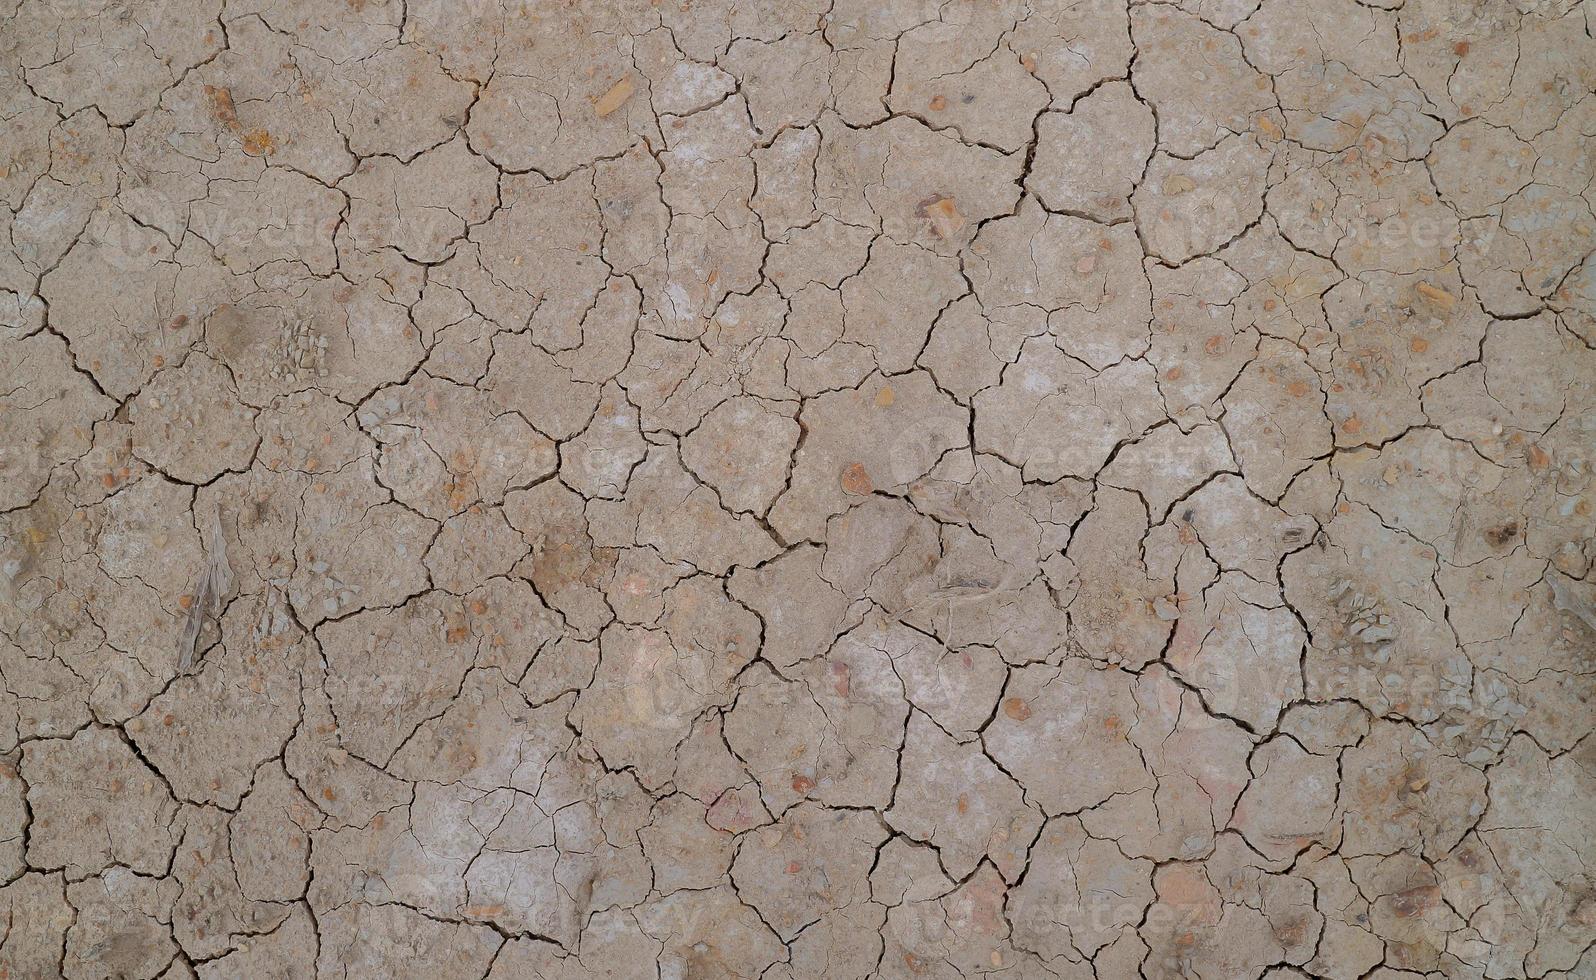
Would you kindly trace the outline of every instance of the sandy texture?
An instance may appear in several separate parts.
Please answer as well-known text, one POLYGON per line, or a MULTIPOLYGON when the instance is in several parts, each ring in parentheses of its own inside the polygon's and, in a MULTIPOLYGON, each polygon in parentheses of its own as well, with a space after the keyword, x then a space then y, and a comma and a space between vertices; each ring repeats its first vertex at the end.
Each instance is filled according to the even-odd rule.
POLYGON ((1596 51, 1596 3, 1543 0, 0 0, 0 977, 498 980, 608 978, 1220 979, 1596 978, 1596 51))

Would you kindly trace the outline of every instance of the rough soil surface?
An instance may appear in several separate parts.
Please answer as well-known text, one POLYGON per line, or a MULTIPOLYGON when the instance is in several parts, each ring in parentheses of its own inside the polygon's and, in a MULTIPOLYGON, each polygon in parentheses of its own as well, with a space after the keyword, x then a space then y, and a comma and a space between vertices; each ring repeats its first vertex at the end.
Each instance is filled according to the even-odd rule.
POLYGON ((1540 0, 0 0, 0 978, 190 978, 1060 978, 1590 978, 1596 966, 1596 2, 1540 0))

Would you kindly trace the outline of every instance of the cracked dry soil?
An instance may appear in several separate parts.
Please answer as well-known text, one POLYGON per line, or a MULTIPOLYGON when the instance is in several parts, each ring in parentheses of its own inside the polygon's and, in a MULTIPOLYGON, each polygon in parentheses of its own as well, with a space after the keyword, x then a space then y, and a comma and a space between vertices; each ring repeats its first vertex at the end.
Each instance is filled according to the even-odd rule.
POLYGON ((0 0, 0 978, 590 978, 1596 978, 1596 481, 1596 3, 1555 0, 0 0))

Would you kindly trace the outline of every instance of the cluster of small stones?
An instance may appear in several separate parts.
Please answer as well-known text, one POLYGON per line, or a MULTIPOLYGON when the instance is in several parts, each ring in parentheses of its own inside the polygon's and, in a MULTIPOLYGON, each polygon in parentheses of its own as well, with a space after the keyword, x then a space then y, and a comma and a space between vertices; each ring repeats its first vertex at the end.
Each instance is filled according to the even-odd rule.
POLYGON ((0 939, 0 978, 924 978, 1586 978, 1596 976, 1596 3, 1548 0, 0 0, 0 939))
POLYGON ((302 372, 306 378, 325 378, 329 375, 325 363, 328 340, 312 331, 309 323, 304 321, 291 325, 285 321, 283 328, 283 366, 273 367, 270 376, 274 382, 297 383, 302 372))

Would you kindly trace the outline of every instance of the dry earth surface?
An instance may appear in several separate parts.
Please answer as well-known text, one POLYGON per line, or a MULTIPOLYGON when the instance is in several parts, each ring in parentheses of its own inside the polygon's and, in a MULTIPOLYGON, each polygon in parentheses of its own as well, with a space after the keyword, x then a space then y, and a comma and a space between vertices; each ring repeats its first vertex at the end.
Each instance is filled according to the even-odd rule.
POLYGON ((1596 3, 1545 0, 0 0, 0 977, 13 978, 1133 978, 1588 978, 1596 976, 1596 528, 1596 3))

